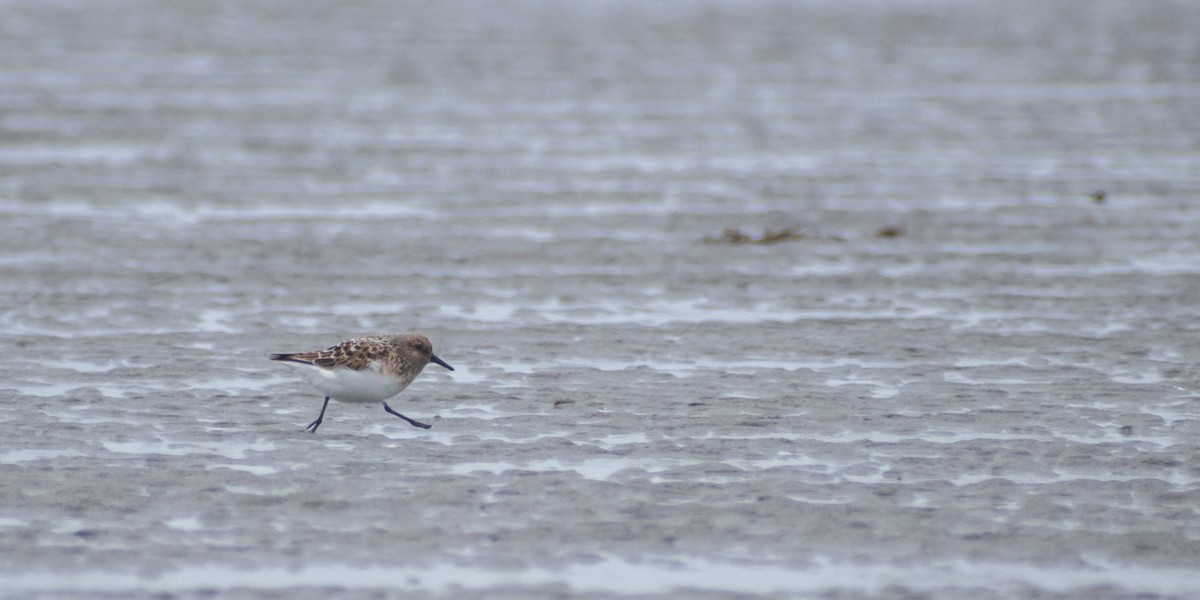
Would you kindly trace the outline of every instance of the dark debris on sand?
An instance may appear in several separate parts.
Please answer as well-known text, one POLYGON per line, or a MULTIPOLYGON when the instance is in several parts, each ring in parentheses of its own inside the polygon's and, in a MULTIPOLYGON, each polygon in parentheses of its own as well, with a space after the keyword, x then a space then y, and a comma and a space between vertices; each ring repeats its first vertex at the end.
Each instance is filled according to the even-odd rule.
MULTIPOLYGON (((707 237, 702 240, 706 243, 736 245, 767 245, 790 241, 813 240, 843 242, 845 238, 838 236, 815 236, 788 228, 777 230, 766 229, 759 237, 746 233, 736 228, 726 228, 720 237, 707 237)), ((895 226, 887 226, 875 231, 875 237, 883 239, 894 239, 903 235, 903 230, 895 226)))

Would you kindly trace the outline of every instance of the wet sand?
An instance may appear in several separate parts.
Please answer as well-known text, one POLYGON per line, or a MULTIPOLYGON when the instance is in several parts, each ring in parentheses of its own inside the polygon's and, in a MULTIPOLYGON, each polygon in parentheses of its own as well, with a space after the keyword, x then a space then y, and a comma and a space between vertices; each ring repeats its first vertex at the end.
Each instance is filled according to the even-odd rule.
POLYGON ((724 598, 737 597, 1186 598, 1200 595, 1200 337, 1200 157, 1198 9, 1179 2, 861 2, 392 4, 212 4, 7 2, 0 25, 0 348, 0 596, 7 598, 329 598, 724 598), (456 372, 431 367, 390 405, 434 428, 418 431, 376 407, 333 403, 318 434, 304 432, 322 397, 266 356, 325 347, 356 334, 421 331, 456 372))

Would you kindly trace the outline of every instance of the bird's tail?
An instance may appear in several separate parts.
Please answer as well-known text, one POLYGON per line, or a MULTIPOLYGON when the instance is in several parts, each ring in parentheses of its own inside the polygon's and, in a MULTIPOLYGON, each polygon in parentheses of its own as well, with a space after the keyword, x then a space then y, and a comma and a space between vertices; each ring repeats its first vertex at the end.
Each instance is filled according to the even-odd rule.
POLYGON ((328 366, 332 366, 332 359, 324 359, 320 358, 319 353, 309 352, 305 353, 270 354, 271 361, 288 362, 309 365, 328 366))

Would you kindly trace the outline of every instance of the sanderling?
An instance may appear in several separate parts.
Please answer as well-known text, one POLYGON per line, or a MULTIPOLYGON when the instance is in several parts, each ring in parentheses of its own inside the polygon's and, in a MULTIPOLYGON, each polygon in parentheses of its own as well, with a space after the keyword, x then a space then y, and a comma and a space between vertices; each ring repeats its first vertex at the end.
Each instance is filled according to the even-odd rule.
POLYGON ((352 339, 320 351, 286 354, 271 354, 270 359, 295 367, 306 381, 325 392, 326 396, 319 417, 305 428, 310 432, 315 432, 322 422, 330 398, 349 403, 365 403, 382 402, 385 411, 403 419, 413 426, 426 429, 432 426, 411 419, 391 409, 385 401, 400 393, 412 382, 429 362, 434 362, 453 372, 451 366, 433 354, 431 342, 422 335, 409 333, 389 336, 371 336, 352 339))

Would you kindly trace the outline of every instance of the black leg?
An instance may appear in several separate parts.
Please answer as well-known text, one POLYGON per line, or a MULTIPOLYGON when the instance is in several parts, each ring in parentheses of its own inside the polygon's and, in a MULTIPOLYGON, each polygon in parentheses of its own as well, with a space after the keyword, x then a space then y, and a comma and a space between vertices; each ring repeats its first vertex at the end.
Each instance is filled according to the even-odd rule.
POLYGON ((330 399, 328 396, 326 396, 320 413, 317 419, 308 425, 305 429, 311 433, 315 433, 317 429, 321 424, 330 399))
POLYGON ((432 426, 414 420, 395 411, 389 407, 385 401, 383 404, 385 411, 393 415, 401 418, 408 422, 412 426, 424 429, 428 429, 432 426))

